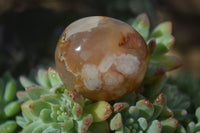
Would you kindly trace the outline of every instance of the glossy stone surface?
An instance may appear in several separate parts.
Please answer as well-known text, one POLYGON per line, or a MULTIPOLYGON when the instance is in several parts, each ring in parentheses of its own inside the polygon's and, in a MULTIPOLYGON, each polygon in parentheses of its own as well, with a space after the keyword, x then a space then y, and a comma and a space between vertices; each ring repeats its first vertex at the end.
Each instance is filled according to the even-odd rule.
POLYGON ((125 23, 116 19, 106 17, 96 16, 94 17, 90 17, 84 18, 74 22, 67 27, 61 36, 58 42, 55 54, 56 66, 60 76, 65 85, 69 88, 72 88, 83 95, 83 96, 93 100, 104 100, 108 101, 117 99, 128 94, 133 91, 140 86, 145 74, 147 68, 148 62, 148 49, 146 44, 142 37, 135 31, 132 27, 125 23))

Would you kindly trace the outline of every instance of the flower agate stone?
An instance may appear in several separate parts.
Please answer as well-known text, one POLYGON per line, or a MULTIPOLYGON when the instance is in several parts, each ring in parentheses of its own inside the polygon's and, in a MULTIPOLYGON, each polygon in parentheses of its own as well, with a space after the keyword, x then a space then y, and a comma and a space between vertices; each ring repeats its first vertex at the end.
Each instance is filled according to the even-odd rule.
POLYGON ((69 88, 75 89, 75 90, 83 95, 83 96, 95 101, 104 100, 109 101, 114 100, 126 95, 135 90, 140 86, 145 74, 147 68, 148 62, 148 49, 144 39, 140 36, 138 32, 129 25, 119 20, 107 17, 96 16, 94 17, 89 17, 78 20, 69 25, 64 31, 59 40, 57 46, 55 54, 56 66, 60 76, 64 84, 69 88))

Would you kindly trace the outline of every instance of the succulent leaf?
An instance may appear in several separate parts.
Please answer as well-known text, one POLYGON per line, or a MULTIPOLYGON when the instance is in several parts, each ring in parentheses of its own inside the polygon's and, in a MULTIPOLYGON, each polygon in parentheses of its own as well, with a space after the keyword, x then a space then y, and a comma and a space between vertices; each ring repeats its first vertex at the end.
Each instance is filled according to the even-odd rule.
POLYGON ((160 24, 155 28, 151 34, 151 37, 159 37, 164 35, 168 35, 172 33, 172 23, 168 21, 166 22, 164 22, 160 24))
POLYGON ((197 119, 198 122, 200 122, 200 108, 199 106, 196 110, 195 115, 197 119))
POLYGON ((111 113, 112 115, 111 105, 108 103, 104 101, 100 101, 89 105, 85 107, 84 112, 88 114, 92 114, 93 118, 93 121, 96 122, 100 122, 105 120, 110 117, 111 113))
POLYGON ((110 124, 110 129, 113 130, 117 130, 121 128, 122 124, 122 117, 120 113, 118 113, 111 119, 110 124))
POLYGON ((21 116, 17 116, 16 118, 16 122, 19 126, 23 128, 24 127, 25 127, 27 122, 25 118, 21 116))
POLYGON ((19 80, 20 80, 21 85, 25 88, 29 87, 30 86, 35 85, 37 84, 33 82, 24 76, 20 76, 19 80))
POLYGON ((18 101, 14 101, 5 106, 4 110, 6 117, 11 117, 17 114, 20 110, 20 103, 18 101))
POLYGON ((153 106, 150 102, 151 101, 145 100, 141 100, 136 103, 136 107, 140 110, 140 115, 141 117, 145 117, 146 119, 150 119, 152 116, 154 111, 154 107, 153 106))
POLYGON ((149 17, 148 19, 147 14, 143 13, 144 14, 141 14, 134 20, 132 25, 136 30, 137 31, 138 31, 146 41, 147 37, 148 39, 150 26, 149 17))
POLYGON ((33 115, 31 111, 30 106, 33 101, 29 100, 27 101, 21 105, 21 109, 23 113, 24 117, 30 121, 33 121, 39 119, 34 115, 33 115))
POLYGON ((0 133, 13 133, 17 127, 17 125, 15 121, 8 121, 0 125, 0 133))
POLYGON ((147 133, 161 133, 162 129, 162 125, 161 124, 158 120, 156 120, 152 121, 152 122, 148 129, 147 128, 147 133))
POLYGON ((91 114, 87 114, 89 115, 83 116, 83 118, 81 120, 77 121, 78 125, 78 133, 86 133, 89 127, 93 121, 93 118, 91 114))
POLYGON ((17 86, 15 80, 11 79, 10 82, 9 80, 7 84, 6 84, 4 96, 4 100, 7 104, 8 103, 15 99, 16 89, 17 86))
POLYGON ((47 71, 43 69, 39 69, 37 73, 36 81, 42 86, 45 88, 51 88, 51 85, 49 80, 47 71))
POLYGON ((60 78, 58 74, 53 68, 49 68, 48 71, 48 77, 50 81, 52 87, 53 86, 54 86, 58 84, 63 84, 61 79, 60 78))
POLYGON ((154 66, 155 67, 159 68, 160 66, 164 66, 166 69, 166 71, 170 71, 178 68, 182 66, 182 64, 180 60, 175 57, 171 56, 155 56, 151 57, 150 63, 152 62, 154 66))
POLYGON ((143 131, 147 129, 148 124, 146 119, 142 117, 141 116, 138 120, 139 125, 143 131))
POLYGON ((156 38, 155 42, 156 40, 156 47, 152 55, 157 56, 167 53, 171 48, 174 43, 175 39, 172 35, 163 35, 163 36, 156 38))
POLYGON ((178 121, 176 119, 172 118, 168 118, 168 119, 161 121, 161 123, 163 130, 162 132, 165 133, 173 133, 176 129, 178 125, 178 121))
POLYGON ((29 87, 28 88, 27 86, 26 91, 28 95, 31 100, 35 100, 39 99, 42 94, 50 94, 48 90, 46 89, 44 89, 40 86, 34 85, 29 87))

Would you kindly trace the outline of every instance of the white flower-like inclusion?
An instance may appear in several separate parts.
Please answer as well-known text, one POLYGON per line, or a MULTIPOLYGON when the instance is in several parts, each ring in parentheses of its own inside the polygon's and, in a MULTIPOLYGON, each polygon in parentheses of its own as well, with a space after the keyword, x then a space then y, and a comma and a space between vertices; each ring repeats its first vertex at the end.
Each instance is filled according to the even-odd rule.
POLYGON ((137 72, 140 62, 137 57, 130 54, 125 55, 123 54, 121 55, 117 58, 117 59, 114 64, 116 65, 117 70, 127 76, 133 74, 135 72, 137 72))
POLYGON ((97 65, 89 64, 85 64, 82 69, 82 73, 81 73, 84 83, 85 86, 90 90, 94 90, 101 86, 102 82, 100 78, 100 74, 96 66, 97 65))
POLYGON ((109 86, 109 89, 113 89, 115 87, 119 84, 123 82, 125 78, 126 77, 133 74, 137 72, 139 68, 140 62, 136 56, 130 54, 124 55, 126 54, 119 55, 121 56, 117 56, 114 54, 112 55, 106 55, 102 60, 98 66, 97 66, 93 64, 85 64, 82 69, 81 74, 84 84, 89 90, 95 90, 101 88, 102 84, 109 86), (115 67, 115 70, 114 70, 110 67, 115 67))

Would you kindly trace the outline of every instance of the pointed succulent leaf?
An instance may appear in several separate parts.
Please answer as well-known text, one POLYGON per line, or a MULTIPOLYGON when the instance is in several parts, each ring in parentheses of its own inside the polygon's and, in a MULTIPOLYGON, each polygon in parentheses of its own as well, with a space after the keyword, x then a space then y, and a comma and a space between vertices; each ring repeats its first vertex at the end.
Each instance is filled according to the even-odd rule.
POLYGON ((162 132, 165 133, 173 133, 176 129, 178 125, 178 121, 175 119, 171 117, 171 118, 166 119, 161 121, 162 129, 163 129, 162 132))
POLYGON ((42 94, 48 95, 46 94, 51 94, 48 90, 43 88, 40 86, 35 85, 33 86, 27 87, 26 90, 27 93, 30 98, 30 99, 35 100, 39 99, 42 94))
POLYGON ((17 127, 17 123, 14 121, 6 121, 6 122, 0 125, 0 133, 13 133, 17 127))
POLYGON ((154 64, 158 67, 159 66, 165 66, 167 71, 170 71, 178 68, 182 66, 182 62, 177 58, 173 56, 153 56, 155 57, 151 57, 151 61, 155 63, 154 64))
POLYGON ((168 21, 166 22, 164 22, 160 24, 155 28, 151 34, 151 37, 159 37, 163 35, 170 34, 172 33, 172 23, 168 21))
POLYGON ((35 101, 30 104, 30 106, 29 106, 32 112, 35 116, 40 116, 40 112, 44 109, 51 109, 51 105, 41 100, 37 100, 39 101, 35 101))
POLYGON ((74 105, 72 109, 73 118, 76 120, 80 118, 82 115, 83 111, 83 107, 76 103, 74 103, 74 105))
POLYGON ((141 116, 138 120, 139 125, 144 132, 147 128, 148 124, 146 119, 142 117, 141 116))
POLYGON ((16 115, 20 110, 20 103, 18 101, 14 101, 8 104, 4 107, 4 111, 6 116, 9 117, 16 115))
POLYGON ((4 101, 7 103, 8 103, 15 99, 16 95, 16 88, 17 86, 15 80, 11 79, 7 82, 5 89, 4 97, 4 101))
POLYGON ((37 84, 33 82, 24 76, 20 76, 19 80, 20 80, 21 85, 25 88, 29 87, 30 86, 35 85, 37 84))
POLYGON ((165 103, 165 101, 164 94, 162 93, 160 93, 155 100, 153 104, 154 108, 154 113, 152 118, 150 119, 154 119, 158 117, 162 111, 163 107, 165 103))
POLYGON ((153 105, 164 106, 165 102, 165 98, 163 93, 160 93, 156 98, 154 101, 153 105))
POLYGON ((18 116, 17 115, 16 120, 17 125, 18 125, 22 128, 26 126, 27 122, 24 117, 20 116, 18 116))
POLYGON ((89 105, 85 107, 84 112, 88 114, 92 114, 93 118, 93 121, 96 122, 100 122, 105 120, 110 117, 110 116, 112 113, 111 105, 107 102, 103 101, 100 101, 89 105))
POLYGON ((187 127, 186 130, 187 133, 195 133, 195 123, 194 122, 190 122, 187 127))
POLYGON ((93 116, 90 114, 87 115, 82 117, 84 118, 80 119, 82 120, 77 121, 78 125, 78 133, 86 133, 89 127, 93 121, 93 116))
POLYGON ((150 101, 146 100, 141 100, 136 103, 136 107, 138 108, 140 112, 140 116, 146 118, 146 119, 150 119, 152 117, 154 110, 154 108, 150 101))
POLYGON ((129 106, 128 103, 124 102, 117 102, 119 103, 115 103, 113 106, 113 112, 115 112, 115 113, 120 111, 128 107, 129 106))
POLYGON ((156 75, 156 77, 165 75, 166 71, 166 67, 162 64, 160 64, 160 62, 155 59, 154 60, 152 56, 152 59, 149 60, 148 69, 147 67, 147 72, 146 72, 144 81, 147 82, 152 82, 153 78, 151 77, 155 77, 156 75))
POLYGON ((16 94, 19 101, 22 102, 27 101, 29 99, 28 94, 24 91, 18 91, 16 94))
POLYGON ((146 40, 148 38, 149 34, 150 24, 147 14, 143 13, 144 14, 141 14, 134 20, 132 25, 136 30, 137 31, 139 32, 142 37, 146 40))
POLYGON ((39 84, 45 88, 51 88, 51 85, 49 80, 47 71, 43 69, 39 69, 37 73, 37 75, 36 79, 39 84))
POLYGON ((49 68, 48 71, 48 77, 50 81, 52 87, 53 86, 54 86, 58 84, 63 84, 61 79, 60 78, 60 77, 57 71, 56 72, 53 68, 49 68))
POLYGON ((152 122, 148 129, 147 128, 147 133, 161 133, 162 129, 162 125, 161 124, 158 120, 156 120, 152 121, 152 122))
POLYGON ((21 109, 23 113, 24 117, 30 121, 33 121, 39 119, 34 115, 33 115, 31 111, 30 106, 33 101, 29 100, 30 101, 27 101, 21 105, 21 109))
POLYGON ((112 131, 120 129, 122 126, 122 118, 121 113, 118 113, 111 119, 110 124, 110 128, 112 131))
POLYGON ((200 108, 199 106, 196 110, 195 115, 197 119, 198 122, 200 122, 200 108))
POLYGON ((156 38, 156 48, 154 52, 153 53, 154 57, 155 56, 161 55, 166 53, 171 49, 173 44, 174 44, 175 40, 175 38, 171 35, 163 35, 163 36, 156 38))

